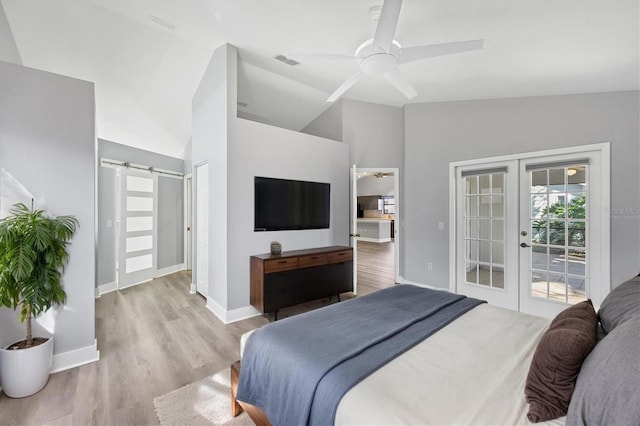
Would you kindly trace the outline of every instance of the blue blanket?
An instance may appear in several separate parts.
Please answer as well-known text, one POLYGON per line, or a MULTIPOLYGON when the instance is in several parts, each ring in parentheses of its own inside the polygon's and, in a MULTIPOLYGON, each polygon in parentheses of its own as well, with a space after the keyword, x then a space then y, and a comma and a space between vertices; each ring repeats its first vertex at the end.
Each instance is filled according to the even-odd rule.
POLYGON ((398 285, 374 293, 270 324, 254 332, 248 340, 245 348, 237 395, 239 400, 258 406, 267 414, 273 425, 332 424, 339 401, 349 389, 377 369, 482 302, 446 292, 430 290, 410 285, 398 285))

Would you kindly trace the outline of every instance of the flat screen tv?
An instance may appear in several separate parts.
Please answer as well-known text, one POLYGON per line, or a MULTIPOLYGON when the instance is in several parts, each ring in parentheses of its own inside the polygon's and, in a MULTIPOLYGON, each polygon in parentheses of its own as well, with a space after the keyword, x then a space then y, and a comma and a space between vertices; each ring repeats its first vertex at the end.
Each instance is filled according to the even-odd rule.
POLYGON ((281 179, 265 177, 254 177, 254 198, 255 202, 254 219, 254 231, 269 231, 315 229, 329 228, 330 220, 330 184, 326 183, 281 179))

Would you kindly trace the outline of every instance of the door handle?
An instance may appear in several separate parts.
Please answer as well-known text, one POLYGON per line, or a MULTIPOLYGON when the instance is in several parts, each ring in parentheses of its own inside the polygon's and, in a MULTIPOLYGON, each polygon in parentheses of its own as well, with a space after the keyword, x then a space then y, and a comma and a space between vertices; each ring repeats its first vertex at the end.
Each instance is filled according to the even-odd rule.
POLYGON ((531 246, 523 242, 520 245, 520 247, 525 248, 531 247, 531 246))

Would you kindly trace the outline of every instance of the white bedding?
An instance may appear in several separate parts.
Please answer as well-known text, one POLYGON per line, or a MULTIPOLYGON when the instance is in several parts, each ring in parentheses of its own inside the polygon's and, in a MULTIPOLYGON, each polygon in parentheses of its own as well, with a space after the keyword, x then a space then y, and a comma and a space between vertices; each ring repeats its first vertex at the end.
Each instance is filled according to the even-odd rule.
MULTIPOLYGON (((385 425, 398 424, 421 425, 505 425, 528 424, 526 413, 528 408, 524 394, 525 382, 531 359, 538 341, 549 324, 549 320, 483 304, 473 309, 413 348, 387 364, 350 390, 343 398, 337 410, 335 425, 385 425)), ((545 424, 565 424, 564 417, 545 424)), ((249 333, 241 338, 241 354, 249 333)))

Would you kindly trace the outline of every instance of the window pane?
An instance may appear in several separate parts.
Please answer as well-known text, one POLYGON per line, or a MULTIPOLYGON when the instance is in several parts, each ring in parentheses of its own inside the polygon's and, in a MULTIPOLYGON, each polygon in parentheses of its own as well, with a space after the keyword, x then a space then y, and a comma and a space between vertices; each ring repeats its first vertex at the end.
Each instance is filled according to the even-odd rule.
POLYGON ((504 268, 499 267, 497 266, 493 266, 492 269, 492 278, 491 276, 492 287, 502 289, 504 289, 504 268))
POLYGON ((565 273, 566 263, 566 248, 549 248, 549 270, 555 272, 565 273))
POLYGON ((492 216, 495 217, 504 217, 504 204, 503 199, 504 199, 503 195, 494 195, 491 197, 492 201, 492 216))
POLYGON ((498 174, 492 175, 492 193, 497 194, 505 193, 504 192, 504 174, 500 173, 502 174, 498 174))
POLYGON ((478 279, 477 275, 478 271, 477 264, 469 262, 467 262, 466 265, 466 282, 469 283, 476 284, 478 283, 478 279))
POLYGON ((491 239, 491 219, 485 218, 480 218, 479 221, 479 237, 480 239, 489 240, 491 239))
POLYGON ((149 197, 142 197, 126 196, 127 211, 153 211, 153 198, 149 197))
POLYGON ((492 240, 497 241, 503 241, 504 239, 504 220, 500 219, 494 219, 492 222, 492 240))
POLYGON ((565 192, 565 174, 566 176, 565 168, 558 169, 549 169, 549 185, 548 192, 565 192))
POLYGON ((586 219, 586 193, 568 193, 568 217, 575 219, 586 219))
POLYGON ((480 210, 479 215, 484 217, 488 217, 491 216, 491 196, 489 195, 483 195, 481 196, 480 197, 480 210))
POLYGON ((465 193, 468 194, 476 194, 478 193, 477 186, 477 180, 478 182, 477 176, 471 176, 466 178, 465 185, 465 193))
POLYGON ((542 170, 540 171, 533 171, 531 174, 531 193, 547 193, 547 170, 542 170))
POLYGON ((153 179, 144 177, 132 176, 127 176, 126 184, 126 188, 128 191, 145 192, 153 192, 153 179))
POLYGON ((478 196, 470 195, 472 196, 467 196, 465 199, 465 208, 466 216, 469 217, 477 217, 478 215, 478 196))
POLYGON ((491 189, 490 182, 490 175, 480 175, 479 178, 479 193, 481 194, 485 194, 490 193, 490 187, 491 189))
POLYGON ((472 219, 466 219, 466 237, 469 238, 477 239, 478 237, 478 219, 474 218, 472 219))
POLYGON ((559 274, 549 273, 549 299, 553 300, 562 301, 562 302, 566 301, 566 294, 567 290, 565 280, 565 275, 559 274))
POLYGON ((142 270, 151 268, 153 265, 153 259, 151 254, 146 255, 127 258, 126 261, 126 273, 130 273, 142 270))
POLYGON ((548 206, 547 203, 547 195, 531 195, 531 218, 543 218, 547 217, 548 206))
POLYGON ((152 249, 153 245, 153 237, 150 235, 146 236, 132 237, 126 238, 126 252, 129 253, 137 251, 146 250, 152 249))
POLYGON ((553 221, 549 223, 549 245, 566 245, 565 234, 565 221, 553 221))
POLYGON ((153 229, 153 216, 147 216, 143 217, 126 217, 126 232, 149 231, 153 229))

